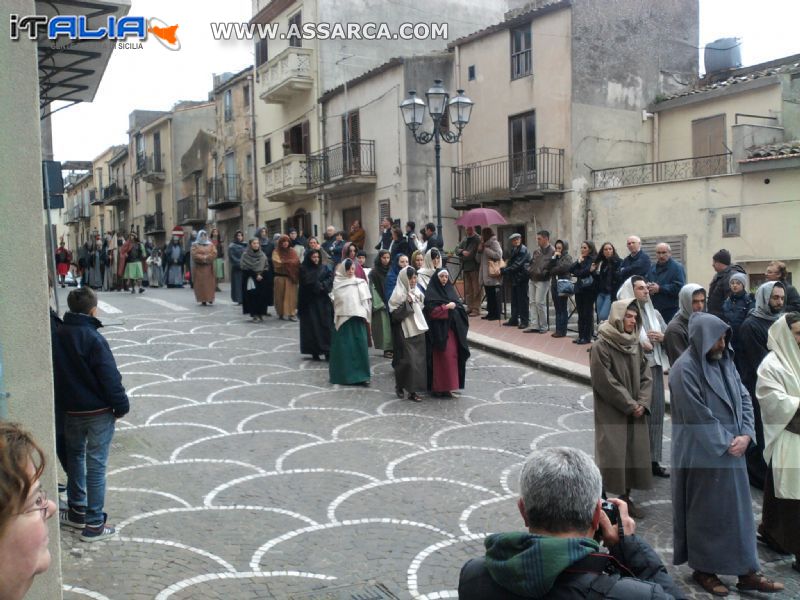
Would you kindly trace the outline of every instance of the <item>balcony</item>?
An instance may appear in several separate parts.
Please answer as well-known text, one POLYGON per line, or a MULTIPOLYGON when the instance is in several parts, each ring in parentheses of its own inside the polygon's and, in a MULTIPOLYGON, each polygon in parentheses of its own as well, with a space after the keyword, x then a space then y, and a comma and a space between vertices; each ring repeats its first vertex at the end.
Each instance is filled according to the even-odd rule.
POLYGON ((204 197, 196 195, 192 195, 177 201, 176 224, 184 226, 203 227, 207 221, 206 201, 204 197))
POLYGON ((129 200, 129 197, 127 185, 121 186, 115 182, 111 182, 108 186, 103 189, 103 200, 105 205, 110 206, 124 204, 129 200))
POLYGON ((489 204, 519 200, 542 199, 546 194, 561 193, 564 189, 564 149, 542 147, 523 153, 517 153, 501 159, 480 162, 458 167, 451 167, 451 206, 456 209, 464 209, 489 204))
POLYGON ((299 94, 304 94, 313 88, 312 66, 313 50, 306 48, 289 47, 270 60, 257 68, 257 81, 260 80, 259 96, 266 104, 283 104, 289 102, 299 94))
POLYGON ((69 225, 78 224, 78 216, 76 210, 77 206, 72 206, 67 209, 64 218, 64 224, 69 225))
POLYGON ((307 180, 307 156, 303 154, 290 154, 281 159, 261 167, 265 182, 264 195, 269 201, 280 202, 290 202, 305 198, 314 193, 308 189, 307 180))
POLYGON ((137 168, 137 174, 141 176, 145 181, 152 184, 159 183, 163 183, 165 179, 165 172, 160 157, 155 157, 152 155, 137 154, 136 158, 137 168))
POLYGON ((164 221, 163 216, 163 212, 157 212, 159 213, 149 214, 144 216, 144 234, 156 234, 165 233, 164 221))
POLYGON ((633 186, 672 181, 677 181, 701 177, 731 174, 731 153, 713 155, 647 163, 604 169, 592 170, 593 189, 610 189, 627 186, 633 186))
POLYGON ((102 196, 98 194, 96 189, 89 190, 89 205, 95 205, 100 206, 104 205, 104 200, 102 196))
POLYGON ((79 221, 87 221, 91 219, 91 210, 88 203, 83 203, 75 205, 76 216, 79 221))
POLYGON ((237 175, 225 175, 208 180, 208 208, 212 210, 221 210, 230 208, 241 205, 242 200, 241 187, 241 178, 237 175))
POLYGON ((347 143, 341 143, 324 149, 309 156, 307 163, 307 184, 309 189, 315 189, 336 194, 348 194, 357 193, 374 188, 376 184, 375 157, 375 140, 360 140, 347 143))

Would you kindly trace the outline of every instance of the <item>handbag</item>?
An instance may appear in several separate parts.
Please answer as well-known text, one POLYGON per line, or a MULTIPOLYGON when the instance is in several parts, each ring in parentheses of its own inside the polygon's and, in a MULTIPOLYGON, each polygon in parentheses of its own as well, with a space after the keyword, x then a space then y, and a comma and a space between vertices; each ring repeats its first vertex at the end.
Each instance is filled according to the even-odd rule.
POLYGON ((501 270, 506 267, 506 262, 502 259, 496 260, 488 259, 488 272, 490 277, 495 278, 501 278, 501 270))
POLYGON ((556 290, 559 296, 569 296, 573 295, 575 291, 573 282, 569 279, 558 279, 556 283, 556 290))
POLYGON ((579 279, 575 288, 579 291, 584 291, 588 290, 592 288, 594 284, 594 279, 591 275, 579 279))
POLYGON ((256 285, 254 280, 250 277, 248 277, 247 283, 246 290, 249 291, 256 289, 256 285))

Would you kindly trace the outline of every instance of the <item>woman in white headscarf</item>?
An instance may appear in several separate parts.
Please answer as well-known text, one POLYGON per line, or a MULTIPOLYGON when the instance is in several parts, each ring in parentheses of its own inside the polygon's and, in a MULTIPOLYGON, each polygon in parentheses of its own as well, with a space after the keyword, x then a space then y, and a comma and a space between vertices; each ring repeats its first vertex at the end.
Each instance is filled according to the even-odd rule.
POLYGON ((439 250, 433 247, 424 254, 424 266, 417 271, 417 285, 421 292, 424 293, 429 283, 431 278, 436 271, 441 268, 441 254, 439 250))
POLYGON ((356 276, 355 262, 348 258, 337 266, 331 297, 333 301, 334 319, 334 330, 332 338, 329 359, 329 379, 332 384, 357 385, 368 385, 371 376, 368 349, 371 344, 370 323, 372 308, 371 294, 367 282, 356 276))
POLYGON ((668 326, 659 311, 654 307, 644 278, 635 275, 624 282, 617 293, 617 300, 636 300, 642 316, 642 326, 640 330, 640 344, 651 370, 652 382, 652 397, 648 417, 652 470, 653 475, 666 478, 670 476, 661 465, 663 440, 663 425, 665 409, 664 371, 669 368, 668 356, 663 346, 664 334, 668 326))
POLYGON ((216 280, 214 269, 214 262, 217 255, 216 248, 211 242, 206 231, 202 230, 198 232, 196 241, 192 244, 191 249, 193 288, 196 300, 203 305, 213 304, 215 297, 216 280))
POLYGON ((768 334, 768 346, 770 352, 759 365, 756 393, 761 409, 765 438, 764 459, 770 467, 767 472, 764 490, 762 522, 758 530, 764 541, 775 549, 794 554, 796 560, 792 566, 796 571, 800 571, 800 459, 800 313, 792 312, 780 317, 770 328, 768 334))
POLYGON ((403 398, 404 390, 408 391, 408 399, 417 402, 421 401, 418 392, 424 391, 427 386, 426 343, 425 333, 428 327, 423 311, 424 303, 424 296, 417 287, 417 276, 414 267, 407 267, 400 270, 396 285, 388 302, 388 306, 391 318, 394 349, 392 364, 395 374, 395 388, 398 398, 403 398))

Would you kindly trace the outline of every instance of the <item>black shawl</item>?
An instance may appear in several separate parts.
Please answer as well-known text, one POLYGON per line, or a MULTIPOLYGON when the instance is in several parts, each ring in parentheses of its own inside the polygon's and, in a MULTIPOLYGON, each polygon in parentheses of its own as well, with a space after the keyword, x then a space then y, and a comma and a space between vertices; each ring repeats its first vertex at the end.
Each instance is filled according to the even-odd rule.
POLYGON ((446 346, 450 328, 452 327, 456 334, 459 345, 459 357, 461 357, 462 351, 466 351, 466 357, 470 356, 467 342, 468 324, 468 318, 462 302, 449 278, 447 284, 443 286, 440 281, 438 275, 444 269, 439 269, 432 276, 425 293, 424 304, 424 311, 429 327, 429 334, 433 348, 438 351, 443 351, 446 346), (455 302, 456 308, 449 311, 449 319, 431 319, 431 314, 434 309, 450 302, 455 302))
POLYGON ((379 295, 385 304, 388 300, 385 294, 385 287, 386 279, 390 269, 390 265, 384 266, 381 261, 381 256, 384 254, 389 254, 389 250, 381 250, 378 253, 374 261, 373 268, 370 272, 369 277, 370 282, 374 285, 379 295))

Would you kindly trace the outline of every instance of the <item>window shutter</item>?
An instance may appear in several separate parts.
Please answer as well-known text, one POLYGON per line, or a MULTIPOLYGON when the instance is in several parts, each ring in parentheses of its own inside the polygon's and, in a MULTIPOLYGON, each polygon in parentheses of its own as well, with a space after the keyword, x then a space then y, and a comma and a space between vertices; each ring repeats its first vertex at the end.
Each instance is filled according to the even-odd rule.
POLYGON ((291 142, 291 130, 287 128, 284 132, 284 148, 283 155, 286 156, 292 153, 291 142))
POLYGON ((687 268, 686 261, 686 251, 687 235, 663 235, 665 236, 642 238, 641 249, 650 257, 652 264, 656 261, 655 247, 660 243, 668 243, 672 252, 672 258, 683 265, 685 269, 687 268))
POLYGON ((310 154, 310 142, 309 125, 309 121, 307 120, 302 123, 301 127, 302 143, 301 153, 306 155, 310 154))

